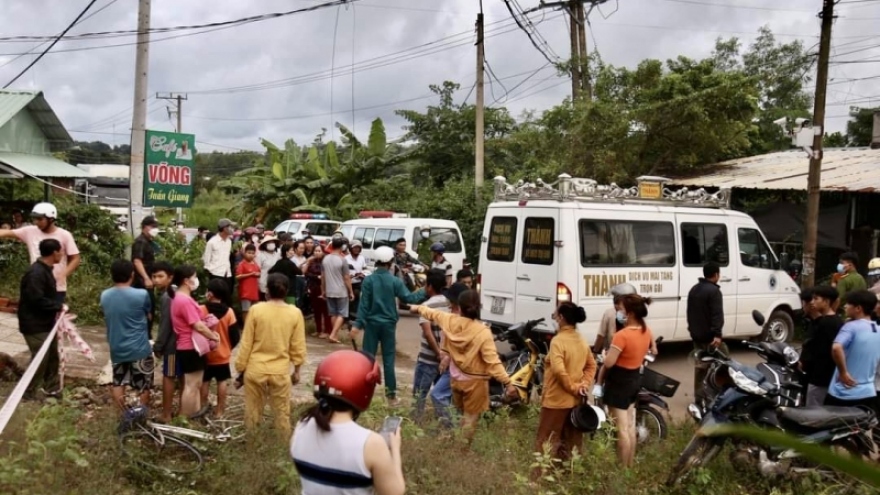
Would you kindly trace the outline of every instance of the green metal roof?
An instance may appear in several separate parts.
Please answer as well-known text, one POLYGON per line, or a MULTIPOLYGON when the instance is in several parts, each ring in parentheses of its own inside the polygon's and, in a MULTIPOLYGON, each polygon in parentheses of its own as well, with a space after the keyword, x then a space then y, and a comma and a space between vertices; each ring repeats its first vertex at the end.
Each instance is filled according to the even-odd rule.
POLYGON ((7 152, 0 152, 0 177, 11 178, 35 177, 48 178, 86 178, 91 177, 88 173, 74 166, 50 156, 7 152))
POLYGON ((65 149, 73 144, 73 139, 67 131, 40 91, 8 90, 0 90, 0 128, 16 115, 24 109, 28 111, 52 146, 53 151, 65 149))

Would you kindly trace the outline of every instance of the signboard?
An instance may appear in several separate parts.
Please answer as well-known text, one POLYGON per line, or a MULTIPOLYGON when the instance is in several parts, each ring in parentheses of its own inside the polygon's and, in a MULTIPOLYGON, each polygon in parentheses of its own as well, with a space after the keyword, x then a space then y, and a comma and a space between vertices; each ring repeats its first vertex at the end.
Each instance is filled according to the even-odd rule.
POLYGON ((191 134, 184 134, 168 132, 146 130, 146 139, 144 181, 144 205, 155 207, 191 207, 193 203, 194 177, 195 137, 191 134))
POLYGON ((639 196, 644 199, 662 199, 662 184, 658 182, 641 182, 638 184, 639 190, 639 196))

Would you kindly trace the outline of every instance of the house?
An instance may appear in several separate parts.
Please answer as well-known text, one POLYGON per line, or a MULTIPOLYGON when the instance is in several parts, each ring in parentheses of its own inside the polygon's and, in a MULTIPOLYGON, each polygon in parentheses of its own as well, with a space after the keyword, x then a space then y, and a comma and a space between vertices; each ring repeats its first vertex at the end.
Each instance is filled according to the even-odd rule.
POLYGON ((31 178, 43 182, 47 199, 50 186, 57 186, 53 192, 62 192, 73 188, 74 179, 88 177, 88 174, 76 167, 54 157, 53 153, 69 149, 73 144, 73 140, 40 91, 0 90, 0 178, 31 178))
MULTIPOLYGON (((824 150, 820 186, 821 191, 818 248, 817 276, 827 275, 837 263, 837 257, 843 250, 852 250, 859 254, 861 271, 865 271, 868 261, 880 254, 880 153, 880 126, 875 123, 876 143, 869 148, 832 148, 824 150)), ((776 250, 788 252, 794 260, 800 258, 804 233, 805 202, 807 188, 809 159, 803 150, 791 150, 731 160, 708 167, 709 172, 699 176, 672 180, 670 184, 679 186, 732 189, 733 203, 743 203, 742 198, 775 197, 775 201, 764 204, 750 212, 776 250)))

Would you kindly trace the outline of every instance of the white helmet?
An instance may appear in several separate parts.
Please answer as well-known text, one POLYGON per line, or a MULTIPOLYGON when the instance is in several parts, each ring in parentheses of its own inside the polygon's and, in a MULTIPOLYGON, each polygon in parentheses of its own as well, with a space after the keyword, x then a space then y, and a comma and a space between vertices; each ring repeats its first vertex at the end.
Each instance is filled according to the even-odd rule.
POLYGON ((869 281, 875 281, 880 279, 880 258, 874 258, 869 261, 868 266, 868 271, 869 281))
POLYGON ((395 253, 393 249, 387 246, 382 246, 377 248, 374 253, 376 262, 381 263, 389 263, 393 260, 395 253))
POLYGON ((43 202, 35 205, 31 213, 32 216, 40 216, 52 219, 57 219, 57 210, 55 206, 50 203, 43 202))
POLYGON ((431 230, 431 226, 427 224, 425 224, 420 227, 420 231, 429 231, 431 230))

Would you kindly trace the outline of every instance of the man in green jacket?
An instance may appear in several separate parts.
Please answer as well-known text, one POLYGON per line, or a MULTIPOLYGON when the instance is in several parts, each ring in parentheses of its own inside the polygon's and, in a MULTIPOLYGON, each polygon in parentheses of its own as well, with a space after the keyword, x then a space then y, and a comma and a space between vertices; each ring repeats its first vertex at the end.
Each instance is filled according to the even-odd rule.
POLYGON ((857 254, 853 252, 845 252, 839 258, 839 262, 837 269, 839 275, 835 277, 836 281, 836 285, 839 295, 838 303, 841 307, 846 301, 846 295, 857 290, 865 290, 868 288, 865 279, 857 272, 858 258, 857 254))
POLYGON ((362 284, 359 307, 357 313, 357 319, 353 325, 354 330, 364 330, 363 350, 371 355, 376 356, 380 343, 382 348, 382 358, 385 377, 385 394, 389 405, 397 407, 395 366, 396 336, 396 328, 399 315, 395 297, 408 304, 416 304, 427 299, 424 289, 411 293, 400 279, 392 275, 388 269, 394 257, 394 251, 389 247, 383 246, 375 250, 376 272, 365 278, 362 284))

